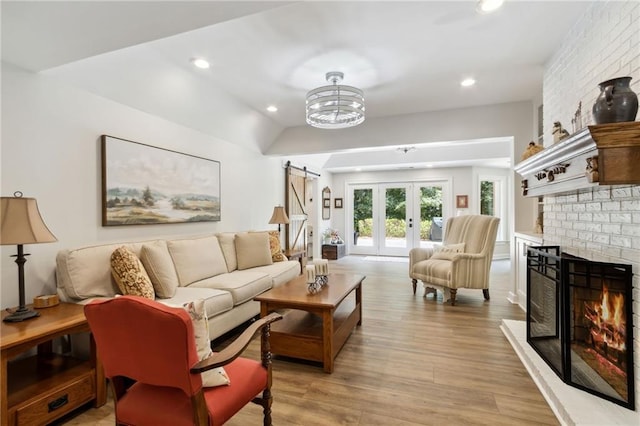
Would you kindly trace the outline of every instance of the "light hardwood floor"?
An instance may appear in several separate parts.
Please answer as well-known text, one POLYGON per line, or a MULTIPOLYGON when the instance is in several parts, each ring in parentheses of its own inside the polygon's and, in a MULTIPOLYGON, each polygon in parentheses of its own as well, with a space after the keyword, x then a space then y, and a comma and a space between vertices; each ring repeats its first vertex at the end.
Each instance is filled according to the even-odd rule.
MULTIPOLYGON (((366 275, 363 288, 363 325, 355 330, 337 357, 334 374, 326 374, 319 365, 285 360, 275 357, 273 365, 273 419, 276 426, 299 425, 524 425, 559 424, 554 415, 499 328, 501 318, 524 320, 523 310, 507 301, 510 264, 508 260, 496 261, 492 265, 491 300, 486 303, 480 290, 459 290, 457 306, 446 305, 422 297, 421 287, 417 296, 412 294, 407 263, 371 261, 355 256, 348 256, 330 263, 330 270, 354 272, 366 275)), ((113 425, 113 406, 111 401, 99 410, 91 408, 66 421, 66 425, 113 425)), ((258 425, 262 422, 261 407, 250 404, 228 422, 230 426, 258 425)), ((259 358, 259 339, 255 339, 244 355, 259 358)))

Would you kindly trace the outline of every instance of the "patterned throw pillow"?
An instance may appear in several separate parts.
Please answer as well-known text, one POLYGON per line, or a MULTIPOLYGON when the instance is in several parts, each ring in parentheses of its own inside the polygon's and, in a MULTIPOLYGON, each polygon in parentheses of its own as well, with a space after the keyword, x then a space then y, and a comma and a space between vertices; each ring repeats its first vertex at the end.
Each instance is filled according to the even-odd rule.
POLYGON ((287 258, 283 253, 280 242, 280 235, 279 231, 268 231, 269 237, 269 242, 270 250, 273 262, 280 262, 288 260, 287 258))
POLYGON ((132 251, 122 245, 114 251, 111 256, 111 268, 112 274, 122 294, 140 296, 153 300, 155 299, 154 289, 150 279, 141 262, 138 258, 132 251))
POLYGON ((459 243, 457 244, 444 245, 435 249, 434 253, 431 257, 431 259, 435 259, 446 260, 452 261, 456 254, 463 253, 465 248, 465 243, 459 243))
MULTIPOLYGON (((208 322, 203 300, 200 299, 194 302, 188 302, 183 305, 184 309, 188 312, 192 320, 197 351, 200 362, 213 354, 210 346, 208 322)), ((201 373, 202 381, 204 387, 212 387, 230 384, 230 380, 223 366, 201 373)))

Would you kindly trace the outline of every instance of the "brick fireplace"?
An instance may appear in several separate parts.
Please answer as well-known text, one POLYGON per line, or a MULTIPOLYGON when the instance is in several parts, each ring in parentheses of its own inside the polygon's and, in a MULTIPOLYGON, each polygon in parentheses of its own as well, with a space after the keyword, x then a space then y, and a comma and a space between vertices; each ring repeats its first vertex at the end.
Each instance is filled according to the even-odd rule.
POLYGON ((527 293, 527 341, 565 383, 630 409, 634 410, 633 327, 631 322, 632 284, 631 265, 615 263, 595 262, 563 253, 558 246, 529 247, 527 255, 528 274, 527 293))

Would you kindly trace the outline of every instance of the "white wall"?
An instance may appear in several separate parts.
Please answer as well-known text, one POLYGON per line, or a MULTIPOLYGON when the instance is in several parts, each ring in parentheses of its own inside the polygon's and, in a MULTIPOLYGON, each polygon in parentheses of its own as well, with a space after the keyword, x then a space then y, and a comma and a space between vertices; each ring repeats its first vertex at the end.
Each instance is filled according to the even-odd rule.
MULTIPOLYGON (((619 2, 596 2, 586 12, 582 18, 569 32, 565 40, 545 68, 543 97, 544 101, 545 146, 552 142, 551 129, 554 121, 560 121, 571 132, 571 120, 581 100, 583 115, 592 123, 591 108, 599 94, 598 83, 615 77, 632 76, 632 90, 640 92, 640 4, 636 1, 619 2)), ((564 251, 593 260, 631 264, 633 268, 633 304, 635 384, 636 408, 640 406, 640 186, 601 187, 557 196, 544 197, 545 232, 543 240, 545 245, 561 245, 564 251)))
MULTIPOLYGON (((280 160, 264 157, 254 149, 243 148, 140 111, 61 84, 52 78, 24 71, 2 63, 2 100, 1 191, 3 196, 10 196, 17 190, 37 199, 42 216, 51 230, 58 239, 57 243, 25 246, 25 252, 31 253, 25 266, 27 303, 36 295, 55 292, 55 254, 62 249, 109 242, 140 240, 224 231, 275 228, 267 223, 275 205, 284 203, 284 171, 280 160), (114 227, 101 227, 101 177, 99 139, 101 133, 221 161, 221 186, 222 218, 220 222, 114 227)), ((17 267, 10 256, 16 252, 15 246, 3 246, 0 252, 2 284, 0 304, 3 308, 18 305, 17 267)))
POLYGON ((592 116, 592 107, 600 92, 598 84, 615 77, 632 76, 631 89, 636 93, 640 92, 640 3, 636 1, 601 1, 592 5, 568 33, 563 43, 545 67, 543 92, 544 110, 544 133, 545 147, 553 143, 552 132, 553 122, 560 121, 565 129, 572 133, 571 121, 581 101, 584 124, 594 124, 592 116))

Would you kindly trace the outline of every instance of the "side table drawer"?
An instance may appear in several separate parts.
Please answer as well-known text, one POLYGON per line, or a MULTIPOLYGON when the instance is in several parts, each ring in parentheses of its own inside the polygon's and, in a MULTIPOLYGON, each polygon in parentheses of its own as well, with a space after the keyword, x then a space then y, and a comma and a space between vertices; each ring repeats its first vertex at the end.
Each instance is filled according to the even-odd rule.
POLYGON ((95 377, 91 374, 86 374, 70 382, 63 388, 53 393, 45 394, 41 397, 17 409, 16 424, 20 426, 25 425, 40 425, 45 424, 69 412, 87 402, 91 401, 95 396, 95 377))

